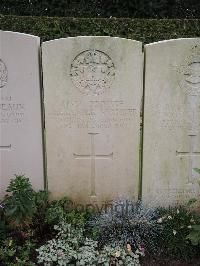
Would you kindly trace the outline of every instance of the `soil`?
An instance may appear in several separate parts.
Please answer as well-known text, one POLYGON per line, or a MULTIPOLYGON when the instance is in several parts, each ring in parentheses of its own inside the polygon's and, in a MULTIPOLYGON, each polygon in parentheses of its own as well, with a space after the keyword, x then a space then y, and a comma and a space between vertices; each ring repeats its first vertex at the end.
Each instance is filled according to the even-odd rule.
POLYGON ((196 259, 192 259, 192 261, 188 262, 183 262, 179 260, 172 260, 168 258, 154 258, 144 257, 143 259, 142 257, 141 265, 144 266, 159 266, 163 265, 172 266, 200 266, 200 258, 196 259))

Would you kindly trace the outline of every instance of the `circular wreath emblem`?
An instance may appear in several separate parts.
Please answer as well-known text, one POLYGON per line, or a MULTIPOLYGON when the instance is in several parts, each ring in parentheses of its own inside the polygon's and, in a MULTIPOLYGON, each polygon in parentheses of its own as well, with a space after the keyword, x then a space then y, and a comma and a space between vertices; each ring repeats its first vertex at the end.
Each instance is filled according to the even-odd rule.
POLYGON ((200 94, 200 49, 199 45, 196 45, 192 47, 191 51, 188 56, 184 59, 180 65, 176 67, 176 71, 178 72, 178 82, 180 87, 184 90, 187 95, 195 96, 199 96, 200 94))
POLYGON ((7 68, 4 62, 0 59, 0 88, 4 87, 6 85, 7 81, 8 71, 7 73, 7 68))
POLYGON ((185 70, 184 74, 185 78, 184 82, 189 86, 192 88, 199 88, 200 86, 200 60, 198 61, 189 62, 189 63, 186 69, 185 70))
POLYGON ((76 88, 78 88, 81 93, 88 95, 98 95, 104 93, 112 84, 115 77, 115 68, 114 64, 109 56, 103 52, 98 50, 86 50, 75 57, 71 65, 70 75, 73 83, 76 88))

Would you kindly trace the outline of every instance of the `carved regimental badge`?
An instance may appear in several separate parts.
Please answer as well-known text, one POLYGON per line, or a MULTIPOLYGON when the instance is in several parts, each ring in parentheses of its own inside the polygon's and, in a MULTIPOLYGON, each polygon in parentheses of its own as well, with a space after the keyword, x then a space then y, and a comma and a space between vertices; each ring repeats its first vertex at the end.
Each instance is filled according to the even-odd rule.
POLYGON ((196 45, 192 50, 192 55, 188 57, 184 60, 183 64, 177 68, 177 71, 180 75, 180 83, 181 88, 185 90, 186 94, 195 96, 199 95, 200 97, 200 51, 197 50, 198 47, 196 45))
POLYGON ((0 88, 4 87, 6 85, 7 81, 8 71, 7 73, 7 68, 4 62, 0 59, 0 88))
POLYGON ((115 77, 115 68, 113 63, 110 57, 106 54, 98 50, 86 50, 75 57, 71 65, 71 69, 70 73, 74 86, 79 89, 80 92, 87 95, 98 95, 104 93, 112 84, 115 77))

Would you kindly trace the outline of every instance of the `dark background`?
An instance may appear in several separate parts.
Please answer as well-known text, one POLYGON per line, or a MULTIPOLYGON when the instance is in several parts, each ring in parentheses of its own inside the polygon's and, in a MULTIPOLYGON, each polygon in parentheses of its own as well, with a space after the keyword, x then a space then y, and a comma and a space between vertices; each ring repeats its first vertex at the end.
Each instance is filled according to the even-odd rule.
POLYGON ((0 14, 8 15, 29 16, 46 16, 69 17, 101 17, 106 18, 111 17, 146 18, 188 18, 192 19, 196 18, 200 18, 200 0, 127 0, 80 0, 82 1, 74 0, 0 0, 0 14))

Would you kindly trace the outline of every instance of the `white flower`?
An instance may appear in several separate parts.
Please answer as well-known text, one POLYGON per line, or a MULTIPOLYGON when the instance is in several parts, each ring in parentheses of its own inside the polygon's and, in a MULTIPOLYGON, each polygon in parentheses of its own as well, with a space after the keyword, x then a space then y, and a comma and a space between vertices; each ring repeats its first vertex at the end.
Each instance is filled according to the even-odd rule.
POLYGON ((177 231, 175 230, 173 230, 173 234, 176 235, 177 233, 177 231))
POLYGON ((193 227, 190 225, 186 227, 189 227, 187 228, 191 229, 193 227))
POLYGON ((178 208, 177 210, 177 214, 181 213, 180 212, 178 208))
POLYGON ((115 256, 116 258, 120 257, 121 254, 120 251, 116 251, 115 256))
POLYGON ((160 217, 157 221, 157 223, 162 223, 163 219, 161 218, 160 217))
POLYGON ((168 218, 169 219, 171 220, 172 218, 173 217, 169 215, 168 218))
POLYGON ((127 251, 130 252, 132 251, 132 249, 130 244, 127 244, 127 251))

